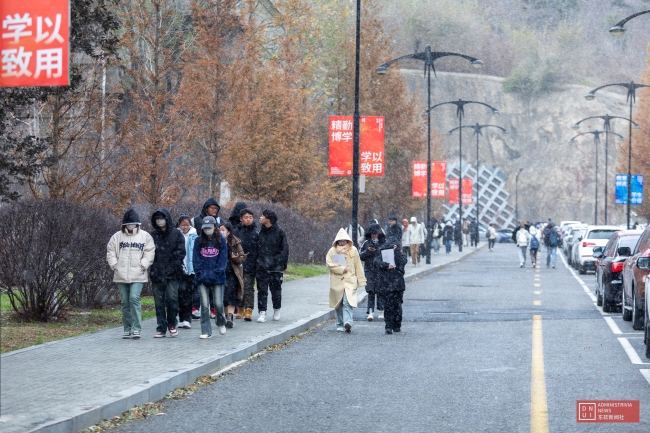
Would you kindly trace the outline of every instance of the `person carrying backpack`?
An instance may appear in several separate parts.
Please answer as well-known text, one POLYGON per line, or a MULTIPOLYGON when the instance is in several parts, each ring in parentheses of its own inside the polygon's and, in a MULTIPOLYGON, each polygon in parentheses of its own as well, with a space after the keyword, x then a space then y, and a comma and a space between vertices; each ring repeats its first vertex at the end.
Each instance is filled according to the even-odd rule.
POLYGON ((547 267, 551 267, 555 268, 556 260, 557 248, 559 244, 560 240, 559 234, 552 221, 549 222, 544 230, 544 243, 547 249, 547 267))
POLYGON ((529 246, 530 250, 530 256, 533 269, 536 267, 538 248, 539 250, 539 240, 537 237, 537 231, 535 227, 531 224, 529 231, 531 235, 529 246))

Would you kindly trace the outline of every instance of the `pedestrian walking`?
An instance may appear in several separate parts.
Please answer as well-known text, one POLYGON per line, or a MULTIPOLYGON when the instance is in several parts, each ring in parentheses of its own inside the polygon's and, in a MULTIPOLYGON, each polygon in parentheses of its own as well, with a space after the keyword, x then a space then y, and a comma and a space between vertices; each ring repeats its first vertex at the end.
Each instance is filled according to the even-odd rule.
POLYGON ((417 218, 413 216, 410 221, 408 232, 412 262, 412 266, 416 266, 420 264, 420 245, 424 242, 425 238, 424 230, 422 225, 417 222, 417 218))
POLYGON ((367 309, 366 313, 368 322, 374 319, 375 304, 378 312, 378 320, 384 319, 384 308, 383 301, 379 295, 379 272, 375 266, 374 260, 380 253, 379 247, 385 243, 386 237, 378 224, 371 224, 365 231, 365 241, 361 247, 360 254, 360 258, 364 264, 364 273, 366 280, 365 289, 367 293, 367 309))
POLYGON ((463 218, 462 223, 462 238, 463 246, 468 246, 469 232, 469 223, 466 218, 463 218))
POLYGON ((479 225, 475 218, 472 218, 470 223, 469 224, 470 243, 472 247, 476 247, 478 246, 479 238, 479 225))
POLYGON ((496 241, 497 233, 496 235, 496 230, 493 223, 490 223, 489 226, 487 234, 488 240, 489 251, 492 252, 494 251, 494 246, 496 241))
POLYGON ((178 292, 179 302, 179 321, 178 328, 190 329, 192 320, 193 305, 199 297, 197 288, 194 284, 194 273, 192 261, 193 257, 192 253, 194 241, 198 236, 195 228, 191 226, 191 218, 186 215, 181 215, 178 222, 178 228, 184 236, 186 254, 183 263, 183 274, 179 282, 178 292))
POLYGON ((557 229, 554 227, 554 223, 549 219, 549 222, 545 228, 543 234, 543 240, 547 250, 547 257, 546 261, 547 267, 555 268, 556 262, 557 247, 559 246, 560 242, 560 236, 557 229))
MULTIPOLYGON (((221 218, 218 215, 221 208, 216 199, 211 197, 206 200, 199 215, 195 216, 193 219, 193 227, 196 229, 197 233, 200 232, 203 220, 207 216, 212 216, 215 220, 218 227, 222 222, 221 218)), ((216 316, 214 299, 212 297, 212 292, 209 293, 210 303, 210 317, 215 318, 216 316)), ((197 295, 194 301, 193 310, 198 313, 200 308, 200 302, 197 295)), ((194 318, 198 318, 196 314, 194 318)))
POLYGON ((266 316, 268 293, 270 289, 274 312, 273 317, 274 322, 280 320, 281 299, 283 274, 287 267, 289 254, 289 247, 285 233, 278 225, 276 213, 268 209, 263 211, 260 217, 261 228, 258 238, 257 272, 256 276, 258 295, 258 307, 259 315, 257 322, 262 323, 266 321, 266 316))
POLYGON ((443 229, 443 241, 445 246, 445 250, 446 254, 451 254, 451 250, 452 244, 454 237, 454 230, 451 221, 447 221, 443 229))
POLYGON ((224 289, 226 278, 225 272, 228 260, 228 251, 227 242, 220 232, 215 218, 207 215, 203 220, 199 237, 195 240, 193 252, 193 263, 195 274, 195 283, 199 288, 201 304, 201 330, 200 339, 211 339, 212 331, 210 311, 209 291, 213 294, 215 313, 215 322, 219 332, 223 336, 226 332, 226 322, 223 305, 224 289))
POLYGON ((254 214, 250 209, 245 208, 240 211, 240 224, 234 230, 235 235, 240 239, 243 250, 246 255, 246 259, 243 264, 244 297, 242 303, 245 321, 252 321, 252 316, 254 307, 255 289, 255 282, 257 267, 258 245, 258 234, 254 219, 254 214))
POLYGON ((154 261, 155 251, 155 244, 150 234, 140 229, 141 222, 138 214, 132 208, 124 214, 120 231, 116 232, 110 239, 107 245, 107 261, 109 266, 114 272, 113 280, 117 285, 120 293, 122 314, 123 339, 139 339, 141 332, 141 303, 140 296, 143 285, 148 281, 147 270, 154 261))
POLYGON ((404 271, 404 267, 407 262, 407 258, 398 247, 397 240, 393 238, 387 238, 384 244, 380 247, 380 251, 393 249, 394 258, 394 265, 383 260, 381 252, 375 259, 375 266, 379 271, 380 289, 379 291, 385 306, 384 315, 386 335, 401 331, 403 294, 405 290, 404 271))
POLYGON ((357 306, 357 287, 366 285, 366 279, 359 254, 350 237, 344 229, 340 229, 326 257, 326 263, 329 269, 330 281, 329 301, 330 307, 335 309, 337 317, 336 331, 351 332, 353 321, 353 308, 357 306))
POLYGON ((431 230, 432 232, 432 245, 434 252, 434 254, 438 254, 440 247, 440 243, 442 236, 442 227, 440 222, 436 218, 432 218, 431 230))
POLYGON ((150 233, 154 241, 156 249, 155 258, 150 270, 150 275, 156 313, 157 325, 155 338, 164 338, 168 330, 171 337, 176 337, 178 333, 177 326, 177 317, 179 308, 178 297, 178 289, 179 283, 183 276, 183 264, 186 253, 184 236, 180 231, 174 228, 170 212, 165 208, 160 208, 154 212, 151 218, 151 223, 154 228, 150 233))
POLYGON ((224 222, 220 227, 220 231, 222 235, 226 240, 228 251, 228 259, 225 272, 226 276, 223 299, 226 316, 226 328, 233 328, 234 324, 234 317, 235 309, 241 307, 244 293, 243 270, 242 264, 246 259, 246 255, 241 245, 241 241, 233 233, 234 229, 230 222, 224 222))
MULTIPOLYGON (((362 242, 365 234, 364 231, 363 226, 362 228, 360 224, 357 224, 357 234, 356 245, 360 245, 360 242, 362 242)), ((347 229, 348 236, 349 235, 352 239, 353 234, 352 231, 353 226, 350 224, 347 229)))
POLYGON ((401 241, 403 234, 402 228, 398 223, 398 217, 395 215, 391 215, 389 218, 389 223, 386 227, 385 233, 387 237, 393 237, 398 240, 401 249, 401 241))
POLYGON ((536 268, 537 262, 537 256, 539 248, 539 240, 537 237, 538 232, 532 224, 529 229, 529 232, 531 235, 529 246, 530 250, 531 263, 533 268, 536 268))
POLYGON ((454 224, 453 226, 454 232, 454 243, 458 246, 459 250, 460 251, 462 247, 462 227, 460 219, 457 219, 454 224))
POLYGON ((516 245, 518 249, 519 259, 521 268, 525 267, 526 257, 527 251, 529 244, 531 236, 528 230, 523 222, 520 222, 520 227, 516 234, 516 245))
POLYGON ((402 222, 402 238, 401 236, 402 241, 401 243, 404 254, 408 257, 409 257, 410 253, 410 241, 408 233, 409 223, 407 219, 403 219, 402 222))

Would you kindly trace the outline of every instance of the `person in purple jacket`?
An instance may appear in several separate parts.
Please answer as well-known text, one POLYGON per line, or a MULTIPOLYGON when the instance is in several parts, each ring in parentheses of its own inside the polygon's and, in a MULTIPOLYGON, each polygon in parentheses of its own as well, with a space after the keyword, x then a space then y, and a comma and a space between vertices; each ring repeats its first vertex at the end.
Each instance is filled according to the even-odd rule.
POLYGON ((201 332, 200 339, 211 339, 212 330, 210 319, 210 305, 209 293, 212 292, 216 313, 216 325, 221 335, 226 334, 226 319, 224 313, 223 299, 224 295, 224 285, 226 278, 225 271, 228 259, 228 248, 225 240, 218 229, 217 222, 213 216, 205 216, 202 221, 200 237, 194 242, 193 255, 193 263, 195 275, 195 285, 199 287, 201 306, 201 332))

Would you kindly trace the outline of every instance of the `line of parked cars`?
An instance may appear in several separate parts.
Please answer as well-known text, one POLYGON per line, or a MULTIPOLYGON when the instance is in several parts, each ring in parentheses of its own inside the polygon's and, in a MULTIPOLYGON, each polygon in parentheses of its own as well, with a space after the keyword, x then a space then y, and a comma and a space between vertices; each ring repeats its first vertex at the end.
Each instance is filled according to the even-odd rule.
POLYGON ((576 225, 573 229, 572 247, 569 249, 572 265, 582 273, 594 270, 596 278, 596 287, 597 305, 602 306, 604 312, 612 313, 621 312, 623 320, 632 322, 633 330, 644 330, 644 342, 646 346, 646 357, 650 358, 650 287, 650 277, 650 227, 643 230, 627 230, 620 227, 608 226, 588 226, 584 228, 576 225))

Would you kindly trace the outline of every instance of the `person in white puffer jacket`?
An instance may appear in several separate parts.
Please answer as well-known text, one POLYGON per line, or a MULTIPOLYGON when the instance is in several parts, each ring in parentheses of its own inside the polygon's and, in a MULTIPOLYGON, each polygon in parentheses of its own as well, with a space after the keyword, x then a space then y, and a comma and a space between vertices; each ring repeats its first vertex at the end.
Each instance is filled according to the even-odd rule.
POLYGON ((520 262, 520 267, 522 268, 525 266, 527 249, 531 238, 532 237, 527 228, 523 222, 521 222, 520 227, 517 231, 516 236, 516 243, 518 250, 520 262))
POLYGON ((123 339, 139 339, 141 330, 141 310, 140 295, 144 283, 148 281, 148 275, 147 270, 153 262, 155 254, 155 246, 152 236, 147 232, 140 229, 141 221, 134 209, 130 209, 124 214, 121 230, 114 234, 109 241, 107 247, 107 261, 109 266, 114 272, 113 280, 118 286, 120 292, 122 311, 123 339))

